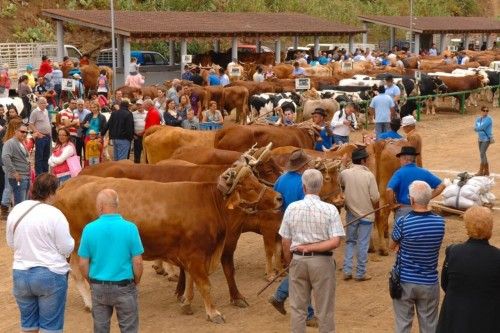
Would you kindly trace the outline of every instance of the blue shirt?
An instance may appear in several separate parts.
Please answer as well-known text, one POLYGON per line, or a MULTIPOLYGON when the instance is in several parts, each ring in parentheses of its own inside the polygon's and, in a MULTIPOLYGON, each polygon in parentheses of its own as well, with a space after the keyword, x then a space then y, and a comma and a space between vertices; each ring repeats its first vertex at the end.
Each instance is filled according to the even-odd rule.
POLYGON ((100 133, 100 119, 99 117, 93 118, 95 117, 92 117, 89 122, 89 126, 86 132, 86 135, 89 135, 89 133, 92 129, 93 130, 98 134, 100 133))
POLYGON ((333 143, 333 136, 329 136, 327 133, 326 128, 324 128, 320 131, 320 135, 322 139, 322 141, 319 141, 315 143, 315 145, 314 149, 317 151, 323 151, 322 146, 323 146, 328 149, 329 149, 332 147, 333 143))
POLYGON ((392 130, 387 132, 382 133, 378 136, 377 141, 381 140, 390 139, 401 139, 403 138, 399 133, 392 130))
POLYGON ((439 253, 445 230, 445 223, 443 217, 431 212, 416 212, 412 211, 407 215, 399 218, 395 223, 392 235, 392 239, 400 244, 400 265, 395 269, 400 269, 401 282, 423 285, 433 285, 438 283, 438 273, 437 268, 439 253))
POLYGON ((294 68, 292 72, 292 75, 297 76, 301 75, 305 75, 305 71, 304 68, 300 67, 296 68, 294 68))
POLYGON ((318 60, 319 64, 324 65, 328 64, 329 61, 327 57, 323 56, 320 56, 318 60))
POLYGON ((123 219, 120 214, 106 214, 101 216, 96 220, 85 226, 82 236, 78 253, 79 256, 90 260, 89 278, 104 281, 119 281, 129 279, 133 279, 132 257, 142 254, 144 251, 137 227, 136 225, 123 219))
POLYGON ((214 74, 210 74, 212 75, 209 75, 209 85, 212 86, 216 86, 221 84, 220 80, 218 76, 214 74))
POLYGON ((276 182, 274 186, 274 190, 280 193, 282 197, 283 201, 282 210, 285 211, 288 205, 296 201, 304 199, 304 194, 302 184, 301 174, 297 172, 293 171, 288 171, 279 177, 276 182))
POLYGON ((370 104, 371 108, 375 109, 375 123, 389 123, 391 119, 391 108, 395 106, 393 99, 389 95, 385 94, 379 94, 373 98, 370 104))
POLYGON ((397 85, 393 84, 391 87, 385 86, 385 94, 388 95, 394 99, 395 98, 393 97, 400 96, 401 92, 399 87, 397 85))
POLYGON ((429 171, 423 168, 418 167, 415 163, 411 163, 406 165, 399 168, 393 175, 389 181, 387 185, 387 189, 392 189, 396 195, 397 202, 406 205, 410 205, 409 192, 409 187, 412 182, 418 180, 426 182, 432 189, 434 189, 441 184, 441 180, 436 176, 429 171))
POLYGON ((479 141, 483 142, 488 141, 490 141, 493 135, 492 130, 492 119, 489 115, 485 117, 478 117, 475 122, 475 131, 478 133, 479 141))

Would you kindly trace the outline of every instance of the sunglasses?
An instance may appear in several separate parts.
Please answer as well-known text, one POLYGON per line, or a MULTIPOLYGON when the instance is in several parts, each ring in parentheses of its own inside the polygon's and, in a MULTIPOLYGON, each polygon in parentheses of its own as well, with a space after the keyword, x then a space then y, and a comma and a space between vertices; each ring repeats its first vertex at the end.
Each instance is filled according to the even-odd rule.
POLYGON ((27 134, 28 132, 29 131, 19 130, 19 132, 23 134, 27 134))
POLYGON ((483 112, 489 112, 489 109, 482 109, 484 110, 480 110, 483 112))

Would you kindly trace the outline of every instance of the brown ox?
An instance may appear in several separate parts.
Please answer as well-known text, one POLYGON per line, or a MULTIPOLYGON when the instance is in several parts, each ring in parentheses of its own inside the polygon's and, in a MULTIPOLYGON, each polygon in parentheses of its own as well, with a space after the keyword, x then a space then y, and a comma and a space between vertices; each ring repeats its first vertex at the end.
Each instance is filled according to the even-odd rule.
MULTIPOLYGON (((305 152, 310 156, 314 158, 339 159, 344 158, 348 160, 350 159, 353 151, 357 148, 357 144, 346 144, 339 146, 334 150, 333 149, 328 151, 322 152, 310 149, 304 149, 305 152)), ((284 166, 289 159, 290 155, 297 148, 292 146, 285 146, 274 148, 271 152, 271 154, 274 158, 278 164, 284 166)))
MULTIPOLYGON (((479 75, 468 75, 470 76, 459 77, 439 76, 438 78, 442 80, 447 87, 447 92, 457 92, 470 90, 474 90, 484 86, 483 80, 484 80, 483 76, 479 75)), ((458 95, 453 97, 460 101, 459 108, 461 105, 461 96, 458 95)), ((466 92, 465 97, 466 101, 471 94, 466 92)))
POLYGON ((247 88, 250 97, 251 96, 257 94, 275 92, 275 86, 269 82, 265 81, 263 82, 245 81, 239 80, 233 82, 228 85, 224 86, 227 87, 231 87, 242 86, 246 88, 247 88))
POLYGON ((260 53, 239 53, 238 57, 238 61, 242 63, 243 65, 246 63, 251 63, 263 65, 274 65, 275 63, 275 54, 272 52, 262 52, 260 53))
MULTIPOLYGON (((223 323, 225 319, 215 307, 211 295, 209 276, 217 267, 224 253, 224 246, 230 232, 246 216, 245 211, 260 210, 274 210, 280 207, 281 199, 278 194, 258 182, 248 167, 240 165, 236 168, 229 169, 221 177, 219 183, 160 183, 152 181, 143 181, 85 176, 80 176, 68 182, 58 191, 54 203, 68 219, 70 226, 70 231, 78 246, 84 226, 98 217, 94 200, 96 193, 103 189, 110 188, 118 192, 121 202, 140 202, 140 205, 121 205, 120 212, 124 218, 137 224, 145 250, 143 256, 145 260, 161 259, 173 263, 187 272, 196 285, 204 301, 207 316, 214 322, 223 323), (193 200, 200 205, 190 204, 193 200), (201 216, 204 223, 199 223, 201 216)), ((184 296, 183 309, 189 313, 193 294, 184 296)), ((78 282, 80 291, 86 290, 81 276, 75 276, 78 282)), ((78 268, 72 270, 72 275, 78 275, 78 268)), ((86 304, 90 307, 88 290, 86 304)))
POLYGON ((170 158, 173 159, 183 160, 189 162, 200 165, 208 164, 211 165, 226 165, 231 164, 235 161, 241 156, 241 152, 220 149, 200 147, 196 146, 185 146, 178 149, 172 154, 170 158))
POLYGON ((215 133, 215 139, 212 146, 219 149, 238 151, 242 152, 250 148, 256 143, 261 147, 272 141, 274 147, 289 146, 312 149, 318 137, 318 131, 311 127, 307 128, 291 127, 279 127, 263 125, 233 125, 222 129, 215 133))
POLYGON ((155 85, 149 85, 142 88, 137 88, 126 86, 122 86, 116 89, 116 91, 121 91, 124 97, 131 99, 135 97, 134 94, 138 94, 143 96, 144 97, 149 97, 152 99, 158 97, 158 89, 162 88, 161 86, 155 85))
POLYGON ((325 110, 327 114, 325 121, 330 122, 333 117, 334 113, 340 109, 340 104, 333 99, 322 99, 318 100, 312 99, 314 100, 306 100, 303 105, 302 113, 301 117, 297 113, 297 121, 304 121, 308 120, 312 118, 312 112, 317 108, 321 108, 325 110))
POLYGON ((237 123, 241 122, 245 124, 248 107, 248 103, 249 93, 247 88, 243 86, 230 86, 226 87, 218 86, 206 86, 204 88, 207 95, 205 108, 208 108, 208 101, 215 100, 217 104, 220 109, 224 109, 230 113, 234 109, 236 109, 236 121, 237 123))
POLYGON ((80 69, 84 87, 87 93, 91 91, 96 91, 97 87, 98 78, 102 69, 106 70, 106 75, 109 83, 111 84, 112 80, 112 71, 109 67, 105 66, 99 67, 93 64, 89 64, 91 65, 86 65, 81 67, 80 69))
POLYGON ((293 66, 289 64, 279 63, 281 64, 278 64, 273 67, 273 71, 276 77, 280 79, 284 79, 291 78, 291 77, 293 70, 293 66))
MULTIPOLYGON (((186 130, 178 127, 164 126, 158 126, 160 125, 149 128, 145 133, 143 139, 143 151, 141 159, 150 164, 155 164, 162 160, 169 159, 176 149, 185 146, 198 146, 208 148, 214 147, 214 140, 216 133, 215 131, 198 131, 186 130)), ((247 149, 251 147, 251 144, 247 149)))

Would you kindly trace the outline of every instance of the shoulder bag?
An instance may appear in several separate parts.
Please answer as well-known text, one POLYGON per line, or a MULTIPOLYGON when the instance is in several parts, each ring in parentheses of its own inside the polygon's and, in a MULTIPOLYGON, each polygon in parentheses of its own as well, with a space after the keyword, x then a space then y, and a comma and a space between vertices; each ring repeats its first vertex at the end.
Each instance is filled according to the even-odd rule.
POLYGON ((488 135, 486 131, 482 130, 484 132, 488 139, 490 144, 496 143, 495 142, 494 138, 492 135, 491 137, 489 136, 488 135))
POLYGON ((37 206, 43 203, 41 202, 37 202, 32 206, 25 212, 24 212, 14 225, 13 230, 13 237, 14 235, 16 230, 19 224, 28 213, 37 206))
MULTIPOLYGON (((401 252, 401 246, 397 255, 395 264, 389 274, 389 292, 392 299, 400 299, 402 295, 402 288, 400 279, 401 275, 401 258, 400 260, 401 252)), ((401 234, 403 237, 404 223, 407 217, 405 216, 402 221, 401 228, 401 234)), ((401 245, 401 240, 400 243, 401 245)))

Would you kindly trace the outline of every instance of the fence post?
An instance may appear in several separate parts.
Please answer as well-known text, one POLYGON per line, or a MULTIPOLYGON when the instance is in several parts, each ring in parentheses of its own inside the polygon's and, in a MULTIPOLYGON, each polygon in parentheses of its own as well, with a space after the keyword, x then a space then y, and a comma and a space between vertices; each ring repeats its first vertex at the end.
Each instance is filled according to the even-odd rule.
POLYGON ((462 93, 460 96, 460 113, 463 115, 465 112, 465 93, 462 93))
POLYGON ((421 110, 421 106, 420 99, 416 99, 416 120, 419 121, 420 121, 421 110))

